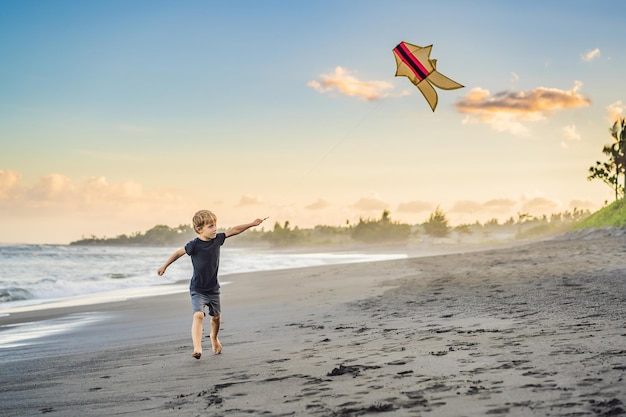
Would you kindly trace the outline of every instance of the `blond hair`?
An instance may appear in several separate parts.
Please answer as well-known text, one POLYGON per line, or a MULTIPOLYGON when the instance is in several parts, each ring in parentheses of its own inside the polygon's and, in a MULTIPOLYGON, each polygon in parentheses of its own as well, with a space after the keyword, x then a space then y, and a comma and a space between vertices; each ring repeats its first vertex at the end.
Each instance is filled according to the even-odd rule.
POLYGON ((193 226, 195 231, 199 234, 204 226, 208 224, 214 224, 217 222, 217 218, 215 214, 208 210, 201 210, 196 212, 192 220, 193 226))

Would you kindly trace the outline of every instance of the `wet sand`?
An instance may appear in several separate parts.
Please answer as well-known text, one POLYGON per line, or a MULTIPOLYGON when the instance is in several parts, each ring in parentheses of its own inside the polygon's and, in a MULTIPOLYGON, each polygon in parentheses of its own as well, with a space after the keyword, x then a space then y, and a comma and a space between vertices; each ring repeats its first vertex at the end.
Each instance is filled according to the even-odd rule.
POLYGON ((626 415, 626 237, 621 234, 602 234, 573 236, 501 249, 361 264, 341 265, 228 276, 233 283, 223 288, 222 355, 211 355, 207 328, 202 359, 193 360, 189 330, 192 318, 186 293, 94 306, 16 314, 0 318, 0 325, 77 314, 94 314, 102 319, 75 332, 48 337, 45 343, 3 351, 1 366, 0 407, 2 416, 122 416, 222 416, 227 415, 312 416, 409 415, 432 416, 609 416, 626 415))

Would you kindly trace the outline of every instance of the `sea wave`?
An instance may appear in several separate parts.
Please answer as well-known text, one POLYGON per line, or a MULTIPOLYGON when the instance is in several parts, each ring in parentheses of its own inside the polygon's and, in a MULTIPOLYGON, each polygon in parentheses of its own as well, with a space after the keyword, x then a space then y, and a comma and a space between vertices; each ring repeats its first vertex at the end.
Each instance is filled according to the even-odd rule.
MULTIPOLYGON (((16 305, 36 303, 38 299, 42 302, 90 296, 109 292, 132 291, 139 288, 160 287, 166 293, 168 285, 189 280, 192 274, 192 266, 189 259, 181 260, 171 265, 164 276, 158 276, 156 270, 172 254, 173 248, 88 247, 32 245, 18 246, 0 246, 0 311, 16 305)), ((406 257, 406 254, 377 254, 344 252, 338 253, 291 253, 233 248, 222 251, 220 263, 220 276, 238 273, 317 266, 322 265, 384 260, 406 257)))
POLYGON ((31 299, 35 297, 31 292, 26 289, 17 287, 8 287, 6 288, 0 288, 0 303, 14 301, 21 301, 31 299))

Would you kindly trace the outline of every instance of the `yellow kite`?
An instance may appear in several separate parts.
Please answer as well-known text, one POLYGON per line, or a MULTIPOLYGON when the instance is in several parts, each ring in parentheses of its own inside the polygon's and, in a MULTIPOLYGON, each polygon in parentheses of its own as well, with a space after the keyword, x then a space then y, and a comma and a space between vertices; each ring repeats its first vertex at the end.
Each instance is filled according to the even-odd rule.
POLYGON ((436 60, 430 60, 430 53, 433 45, 422 47, 405 42, 401 42, 393 50, 397 66, 397 70, 395 76, 407 76, 411 81, 422 93, 434 112, 438 102, 438 96, 432 84, 442 89, 447 90, 462 88, 464 86, 452 80, 440 73, 436 69, 436 60))

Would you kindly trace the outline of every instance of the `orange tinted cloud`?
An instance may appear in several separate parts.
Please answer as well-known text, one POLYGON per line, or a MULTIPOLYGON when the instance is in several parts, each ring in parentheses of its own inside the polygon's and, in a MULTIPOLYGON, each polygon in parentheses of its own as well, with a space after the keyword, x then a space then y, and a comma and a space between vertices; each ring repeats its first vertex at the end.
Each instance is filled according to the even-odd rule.
POLYGON ((320 210, 328 207, 330 204, 328 201, 322 198, 319 198, 318 200, 313 203, 306 206, 305 208, 311 210, 320 210))
POLYGON ((11 170, 0 170, 0 201, 7 199, 16 194, 18 191, 19 184, 21 179, 21 175, 19 172, 11 170))
POLYGON ((165 200, 176 199, 176 197, 162 191, 147 191, 139 184, 131 180, 118 183, 109 183, 105 177, 91 177, 82 182, 77 182, 62 174, 54 173, 43 176, 35 184, 28 186, 22 183, 20 172, 5 170, 0 170, 0 204, 15 207, 57 207, 61 209, 69 207, 83 208, 90 207, 96 207, 100 208, 133 204, 156 203, 165 200))
POLYGON ((399 212, 408 212, 417 213, 429 211, 433 210, 433 204, 428 202, 422 201, 412 201, 399 204, 398 209, 399 212))
POLYGON ((612 123, 613 123, 618 119, 624 116, 624 113, 625 107, 621 100, 618 101, 607 106, 608 115, 607 118, 611 124, 612 123))
POLYGON ((571 209, 588 210, 594 210, 597 208, 597 204, 591 201, 587 200, 577 200, 579 199, 570 201, 569 206, 571 209))
POLYGON ((388 207, 388 203, 382 200, 378 195, 374 194, 368 197, 363 197, 358 200, 352 207, 358 210, 369 211, 374 211, 383 210, 388 207))
POLYGON ((543 197, 536 197, 528 199, 524 198, 522 202, 522 209, 524 212, 528 212, 533 215, 538 215, 556 212, 559 209, 560 205, 559 203, 553 200, 543 197))
POLYGON ((517 135, 524 135, 528 133, 528 129, 524 123, 543 120, 553 115, 556 111, 590 106, 591 100, 578 92, 583 83, 577 82, 571 90, 562 90, 554 88, 539 87, 529 91, 504 91, 492 95, 488 90, 477 87, 473 89, 462 99, 456 102, 455 106, 460 113, 468 115, 462 123, 485 123, 491 126, 494 130, 508 132, 517 135))
POLYGON ((486 201, 483 205, 485 208, 491 210, 489 211, 500 213, 507 212, 513 208, 514 208, 517 203, 513 200, 504 198, 494 199, 486 201))
POLYGON ((353 76, 349 70, 339 66, 335 68, 334 73, 328 74, 321 74, 318 80, 311 81, 306 84, 321 93, 336 92, 345 95, 359 97, 369 101, 373 101, 382 98, 386 96, 386 91, 391 90, 393 87, 391 83, 384 81, 362 81, 353 76))
POLYGON ((240 207, 244 206, 259 205, 263 203, 262 198, 258 196, 245 195, 241 197, 237 206, 240 207))
POLYGON ((467 200, 457 201, 453 206, 450 211, 454 213, 478 213, 499 214, 509 213, 518 203, 510 199, 501 198, 503 199, 493 199, 483 203, 474 201, 467 200))
POLYGON ((111 236, 160 224, 167 219, 180 219, 187 220, 185 216, 181 217, 180 213, 186 214, 190 210, 186 206, 188 199, 178 192, 170 190, 147 190, 140 184, 132 180, 110 183, 103 177, 92 177, 79 181, 58 173, 45 175, 32 184, 26 183, 18 171, 0 170, 0 229, 2 233, 1 240, 9 242, 32 241, 46 243, 55 243, 68 242, 90 234, 111 236), (26 237, 21 229, 36 230, 37 234, 26 237))

